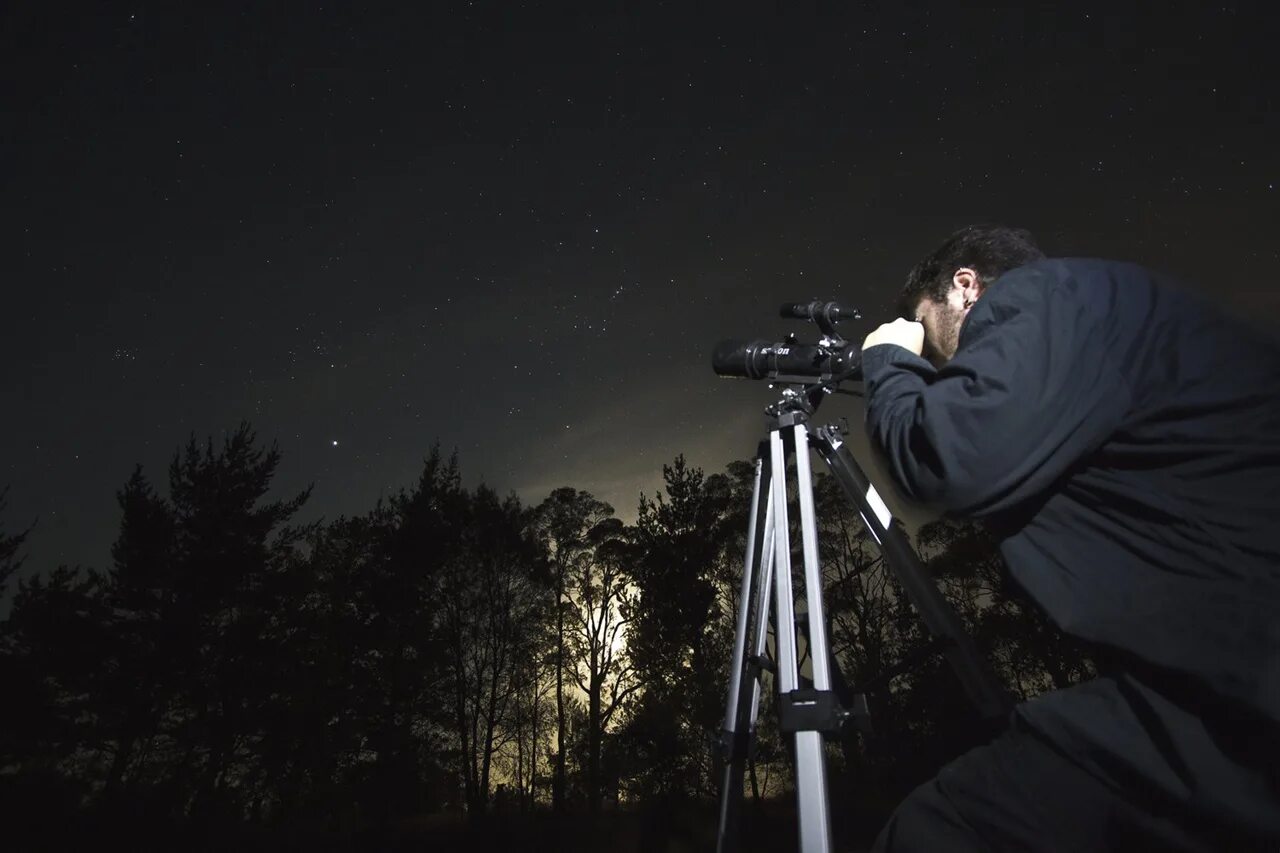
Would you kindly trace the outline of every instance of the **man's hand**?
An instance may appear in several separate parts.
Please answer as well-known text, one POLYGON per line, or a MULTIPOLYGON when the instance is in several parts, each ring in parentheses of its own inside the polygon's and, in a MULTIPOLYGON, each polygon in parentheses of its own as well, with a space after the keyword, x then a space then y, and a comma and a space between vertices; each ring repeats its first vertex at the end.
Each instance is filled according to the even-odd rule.
POLYGON ((924 328, 921 323, 899 318, 890 323, 884 324, 867 336, 863 344, 863 350, 882 344, 894 344, 902 347, 917 355, 921 354, 924 341, 924 328))

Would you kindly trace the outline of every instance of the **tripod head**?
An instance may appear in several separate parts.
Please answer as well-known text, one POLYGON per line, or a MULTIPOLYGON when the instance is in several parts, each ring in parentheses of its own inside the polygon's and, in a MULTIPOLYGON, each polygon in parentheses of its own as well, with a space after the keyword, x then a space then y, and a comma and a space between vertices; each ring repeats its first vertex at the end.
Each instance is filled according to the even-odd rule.
POLYGON ((861 355, 860 348, 853 346, 837 332, 837 324, 844 320, 859 319, 861 315, 855 310, 844 308, 837 303, 814 300, 808 303, 789 303, 782 305, 779 313, 782 318, 808 320, 818 326, 822 336, 816 344, 800 344, 794 332, 778 343, 761 340, 744 341, 735 339, 720 341, 713 350, 712 361, 713 370, 722 377, 761 379, 804 386, 836 384, 846 379, 855 378, 860 373, 861 355))

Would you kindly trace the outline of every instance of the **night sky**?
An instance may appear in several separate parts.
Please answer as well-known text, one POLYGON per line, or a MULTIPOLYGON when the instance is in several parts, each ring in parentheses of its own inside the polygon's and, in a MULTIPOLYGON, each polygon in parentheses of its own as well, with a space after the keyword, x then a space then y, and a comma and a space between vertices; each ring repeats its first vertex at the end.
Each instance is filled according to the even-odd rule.
MULTIPOLYGON (((433 442, 458 451, 464 477, 536 503, 561 484, 589 490, 631 518, 639 495, 659 488, 662 464, 680 453, 709 472, 753 452, 770 396, 762 384, 717 380, 708 363, 716 340, 810 331, 775 314, 784 300, 837 299, 865 314, 854 339, 888 318, 906 269, 958 226, 988 220, 1030 227, 1051 254, 1097 255, 1148 263, 1217 293, 1232 310, 1266 324, 1280 314, 1276 28, 1230 5, 1147 17, 1077 3, 974 11, 955 4, 854 4, 831 16, 737 3, 697 12, 693 3, 543 4, 474 2, 185 9, 179 4, 10 5, 4 15, 3 180, 0 484, 10 486, 3 526, 11 532, 40 517, 26 550, 31 570, 68 562, 106 568, 119 519, 113 496, 139 462, 164 492, 169 458, 191 434, 218 438, 245 419, 284 452, 276 487, 282 496, 316 484, 303 520, 366 512, 379 497, 412 485, 433 442)), ((860 425, 858 403, 843 397, 828 408, 860 425)))

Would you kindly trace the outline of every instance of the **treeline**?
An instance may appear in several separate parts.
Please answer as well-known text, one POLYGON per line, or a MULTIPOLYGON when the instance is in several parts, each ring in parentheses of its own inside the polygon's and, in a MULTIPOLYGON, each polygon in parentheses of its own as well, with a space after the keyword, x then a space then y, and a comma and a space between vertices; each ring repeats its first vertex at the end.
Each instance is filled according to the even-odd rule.
MULTIPOLYGON (((139 468, 118 492, 121 523, 107 570, 60 567, 18 582, 9 616, 0 628, 0 797, 19 824, 125 826, 131 821, 195 832, 238 826, 267 827, 286 838, 376 836, 428 815, 593 814, 631 804, 674 808, 715 799, 714 744, 721 722, 753 471, 746 462, 709 476, 678 457, 663 469, 663 490, 640 498, 635 524, 623 524, 609 505, 574 487, 559 488, 533 507, 484 487, 464 488, 458 462, 433 449, 414 484, 360 516, 307 525, 294 521, 310 494, 267 499, 281 455, 244 425, 217 444, 192 440, 174 455, 164 495, 139 468)), ((979 737, 958 686, 936 654, 892 679, 876 677, 927 645, 919 623, 832 481, 816 478, 832 649, 849 684, 868 684, 874 732, 832 744, 833 791, 873 825, 906 790, 979 737)), ((920 545, 947 592, 1013 691, 1024 697, 1083 678, 1089 662, 1007 588, 992 543, 975 527, 938 524, 921 531, 920 545)), ((788 793, 789 755, 766 700, 748 795, 760 800, 788 793)), ((28 531, 9 533, 0 525, 0 585, 17 571, 28 531)))

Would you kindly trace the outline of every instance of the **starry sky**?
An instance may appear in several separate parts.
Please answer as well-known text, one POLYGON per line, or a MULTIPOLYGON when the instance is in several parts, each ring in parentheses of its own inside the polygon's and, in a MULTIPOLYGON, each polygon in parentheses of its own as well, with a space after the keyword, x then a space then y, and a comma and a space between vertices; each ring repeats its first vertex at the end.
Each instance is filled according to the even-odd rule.
MULTIPOLYGON (((1280 312, 1275 27, 1241 7, 1195 4, 1154 17, 1104 4, 846 4, 819 14, 807 4, 524 3, 236 4, 10 4, 4 13, 2 330, 0 337, 0 486, 9 485, 8 531, 40 519, 26 550, 33 569, 68 563, 106 568, 119 519, 114 495, 138 462, 161 487, 174 450, 192 434, 218 438, 245 419, 284 453, 276 485, 281 496, 315 483, 305 520, 366 512, 378 498, 412 485, 433 442, 458 452, 464 477, 536 503, 561 484, 589 490, 629 517, 677 452, 710 472, 753 452, 771 396, 762 383, 716 379, 708 363, 716 340, 811 332, 776 315, 782 301, 834 298, 864 313, 851 338, 888 319, 906 269, 957 226, 991 220, 1029 227, 1051 254, 1107 256, 1148 263, 1212 291, 1235 313, 1266 325, 1280 312)), ((860 424, 858 402, 842 397, 828 409, 860 424)))

